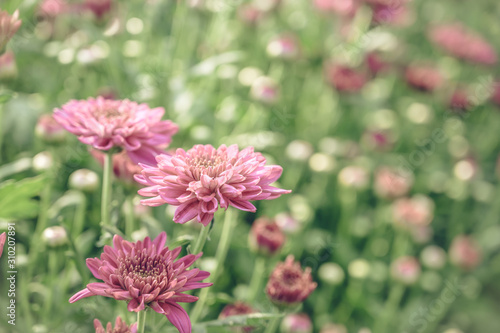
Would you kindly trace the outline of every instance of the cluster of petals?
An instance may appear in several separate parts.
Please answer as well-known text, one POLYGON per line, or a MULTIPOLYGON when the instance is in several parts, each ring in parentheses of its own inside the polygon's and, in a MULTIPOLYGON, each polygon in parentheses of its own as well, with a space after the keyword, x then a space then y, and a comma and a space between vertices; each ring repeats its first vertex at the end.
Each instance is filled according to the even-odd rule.
POLYGON ((174 222, 185 223, 195 218, 205 226, 209 224, 219 207, 226 209, 231 206, 244 211, 256 212, 256 208, 249 200, 269 200, 277 198, 283 194, 292 192, 271 186, 282 174, 282 167, 277 165, 265 166, 266 160, 260 153, 255 153, 252 146, 239 151, 237 144, 228 146, 223 145, 216 149, 210 145, 197 145, 189 150, 177 149, 175 154, 171 156, 164 154, 156 157, 157 166, 149 166, 140 164, 143 168, 142 173, 135 177, 136 181, 147 186, 138 192, 141 196, 152 197, 141 201, 143 205, 156 206, 167 204, 178 206, 174 215, 174 222))
POLYGON ((11 16, 7 11, 0 10, 0 54, 1 54, 5 46, 13 36, 18 30, 22 23, 19 19, 19 12, 16 10, 11 16))
POLYGON ((135 323, 129 326, 118 316, 115 321, 115 323, 114 328, 110 322, 109 321, 105 328, 98 319, 95 319, 94 322, 95 333, 137 333, 137 323, 135 323))
POLYGON ((125 150, 132 161, 138 163, 154 164, 156 155, 161 154, 171 141, 173 136, 178 130, 178 126, 169 120, 161 120, 165 110, 160 107, 151 109, 145 104, 140 104, 127 100, 111 100, 101 97, 84 100, 73 100, 54 111, 54 118, 68 131, 77 136, 82 143, 90 145, 96 149, 106 151, 116 147, 125 150))
POLYGON ((460 23, 452 23, 437 26, 432 28, 429 34, 431 39, 435 44, 456 57, 472 62, 487 65, 494 65, 497 61, 497 56, 496 52, 490 43, 489 43, 480 36, 468 29, 460 23))
POLYGON ((301 268, 300 263, 295 261, 293 256, 289 255, 284 262, 278 263, 270 277, 266 288, 266 292, 269 298, 275 303, 281 305, 294 305, 302 302, 316 289, 317 285, 316 283, 312 281, 311 270, 309 267, 304 270, 301 268))
POLYGON ((191 254, 175 260, 181 251, 181 246, 171 251, 168 247, 164 247, 167 237, 166 233, 162 232, 152 241, 148 236, 142 241, 134 243, 126 241, 116 234, 113 239, 113 247, 105 246, 100 258, 87 258, 87 265, 95 278, 103 281, 88 284, 86 288, 73 295, 69 301, 72 303, 86 297, 99 295, 116 299, 128 301, 128 310, 136 312, 144 311, 147 306, 156 312, 165 315, 172 324, 182 333, 191 332, 191 324, 188 314, 177 302, 194 302, 199 298, 182 292, 211 286, 213 284, 200 282, 208 277, 209 273, 196 268, 187 270, 202 254, 191 254))

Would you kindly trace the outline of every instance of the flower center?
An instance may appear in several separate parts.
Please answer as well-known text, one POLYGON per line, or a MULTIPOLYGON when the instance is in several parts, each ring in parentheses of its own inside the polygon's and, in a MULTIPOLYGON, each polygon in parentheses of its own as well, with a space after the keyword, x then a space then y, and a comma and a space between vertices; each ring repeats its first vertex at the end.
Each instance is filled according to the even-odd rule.
POLYGON ((166 277, 167 273, 167 267, 161 257, 157 256, 153 256, 145 255, 143 252, 136 254, 136 256, 123 258, 120 263, 119 270, 120 275, 124 277, 129 277, 135 280, 145 280, 149 278, 156 279, 160 278, 160 280, 166 277))
POLYGON ((122 115, 122 114, 116 107, 112 106, 106 106, 97 109, 93 112, 97 119, 98 118, 104 118, 111 119, 116 118, 122 115))
POLYGON ((290 269, 287 269, 283 271, 282 276, 282 280, 284 284, 291 286, 295 285, 300 278, 301 278, 301 274, 298 272, 294 270, 290 269))
POLYGON ((194 156, 188 156, 186 159, 186 163, 189 165, 194 177, 199 180, 203 174, 205 174, 213 178, 217 177, 221 172, 225 170, 225 165, 226 160, 225 156, 221 156, 215 151, 213 152, 205 152, 201 154, 199 152, 194 156))

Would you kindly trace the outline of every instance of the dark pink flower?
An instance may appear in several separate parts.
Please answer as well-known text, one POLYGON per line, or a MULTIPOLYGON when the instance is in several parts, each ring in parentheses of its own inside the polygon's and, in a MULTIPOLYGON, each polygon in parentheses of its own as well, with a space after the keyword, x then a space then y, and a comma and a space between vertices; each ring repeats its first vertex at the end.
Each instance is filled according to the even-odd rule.
POLYGON ((0 9, 0 54, 2 54, 6 45, 13 36, 17 31, 21 25, 21 20, 19 20, 19 13, 17 10, 11 15, 7 12, 0 9))
POLYGON ((105 329, 98 319, 94 319, 94 323, 95 333, 137 333, 137 323, 132 324, 130 327, 118 316, 116 319, 114 327, 112 325, 109 321, 107 325, 105 329))
POLYGON ((460 23, 452 23, 450 24, 444 24, 432 28, 429 33, 430 39, 438 46, 454 56, 471 62, 487 65, 492 65, 496 63, 498 58, 496 52, 490 43, 472 31, 471 31, 460 23))
POLYGON ((442 76, 438 70, 433 67, 422 65, 412 65, 407 68, 405 75, 406 80, 408 84, 414 88, 424 92, 431 92, 437 89, 443 85, 444 80, 442 76))
POLYGON ((459 235, 454 238, 450 246, 449 255, 451 263, 465 270, 471 270, 477 267, 480 263, 482 258, 482 254, 480 249, 474 240, 469 236, 463 235, 459 235))
POLYGON ((336 89, 341 92, 348 92, 352 93, 357 92, 362 89, 367 81, 367 79, 364 74, 346 66, 335 64, 331 65, 328 65, 326 69, 326 77, 328 82, 336 89))
POLYGON ((369 70, 372 75, 375 76, 378 74, 387 70, 389 66, 389 64, 382 60, 378 54, 374 52, 369 52, 365 57, 365 62, 368 67, 369 70))
POLYGON ((409 8, 403 4, 393 6, 377 5, 373 6, 373 21, 378 24, 387 24, 395 26, 403 27, 411 25, 414 21, 413 15, 409 8))
POLYGON ((191 254, 175 260, 181 251, 181 246, 171 251, 168 247, 164 247, 167 237, 166 233, 162 232, 153 241, 148 237, 136 243, 126 241, 116 234, 113 239, 113 247, 106 245, 100 258, 87 258, 87 265, 95 278, 105 282, 89 283, 86 288, 80 291, 71 297, 69 302, 73 303, 83 298, 96 295, 113 298, 117 300, 124 300, 128 302, 128 310, 136 312, 143 311, 148 306, 160 314, 164 314, 173 325, 182 333, 191 332, 191 324, 188 314, 177 302, 194 302, 199 298, 182 292, 211 286, 213 284, 198 282, 208 277, 209 273, 196 268, 187 270, 202 254, 191 254))
POLYGON ((145 104, 140 104, 127 100, 111 100, 100 97, 85 100, 73 100, 54 111, 54 118, 67 130, 78 137, 81 142, 90 145, 99 150, 107 151, 115 147, 125 149, 131 160, 137 163, 155 164, 155 155, 161 154, 171 141, 173 135, 178 131, 178 126, 169 120, 161 120, 165 110, 160 107, 151 109, 145 104))
POLYGON ((98 19, 102 18, 105 14, 111 10, 112 6, 112 0, 85 0, 84 4, 83 5, 84 9, 90 10, 98 19))
POLYGON ((138 194, 152 198, 141 201, 144 205, 157 206, 164 204, 170 204, 178 207, 175 212, 174 223, 185 223, 195 218, 205 226, 209 224, 219 206, 225 209, 231 206, 241 210, 255 212, 256 208, 249 200, 272 200, 292 191, 285 190, 271 186, 282 174, 282 167, 277 165, 265 166, 266 160, 260 153, 255 153, 253 147, 248 147, 239 152, 238 145, 229 146, 223 145, 216 149, 210 145, 197 145, 186 152, 182 149, 177 149, 175 155, 171 156, 165 154, 157 156, 157 166, 142 165, 143 169, 142 174, 135 177, 136 181, 149 187, 139 190, 138 194))
POLYGON ((463 113, 469 110, 472 105, 472 103, 466 90, 462 89, 459 88, 454 91, 449 101, 449 108, 453 111, 457 113, 463 113))
POLYGON ((6 233, 4 232, 0 234, 0 257, 2 256, 5 242, 6 242, 6 233))
POLYGON ((275 221, 271 219, 267 218, 260 218, 255 220, 252 226, 251 230, 249 234, 249 239, 250 247, 259 253, 266 255, 272 255, 276 253, 280 250, 284 243, 286 238, 284 233, 275 221))
POLYGON ((279 305, 295 305, 302 302, 316 289, 317 285, 316 283, 312 281, 311 270, 309 267, 304 270, 301 269, 300 263, 295 261, 293 256, 289 255, 284 262, 278 263, 270 277, 266 288, 266 292, 271 301, 279 305))
MULTIPOLYGON (((224 307, 219 315, 219 319, 222 319, 233 316, 250 314, 256 312, 252 307, 242 302, 237 301, 233 304, 229 304, 224 307)), ((233 330, 236 332, 243 332, 247 333, 251 332, 254 328, 250 326, 247 326, 240 329, 233 330)))

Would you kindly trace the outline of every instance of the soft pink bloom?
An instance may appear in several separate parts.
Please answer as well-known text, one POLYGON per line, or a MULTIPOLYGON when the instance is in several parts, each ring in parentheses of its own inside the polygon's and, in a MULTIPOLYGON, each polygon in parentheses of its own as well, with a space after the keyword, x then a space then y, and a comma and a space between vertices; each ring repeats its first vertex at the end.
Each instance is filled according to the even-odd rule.
POLYGON ((111 100, 100 97, 84 100, 73 100, 64 105, 59 109, 54 109, 54 118, 67 130, 78 137, 81 142, 90 145, 99 150, 107 151, 115 147, 123 148, 133 162, 140 163, 155 164, 155 156, 162 153, 171 141, 173 135, 178 131, 178 126, 169 120, 161 120, 165 110, 160 107, 151 109, 145 104, 140 104, 127 100, 111 100))
POLYGON ((294 314, 289 314, 283 318, 281 328, 283 333, 313 333, 313 326, 312 322, 310 318, 307 314, 303 313, 292 313, 294 314))
POLYGON ((349 67, 342 65, 335 64, 331 64, 326 66, 326 78, 329 83, 336 89, 341 92, 348 92, 352 93, 360 91, 364 86, 367 81, 367 79, 365 75, 349 67))
POLYGON ((11 16, 6 11, 0 10, 0 54, 2 54, 6 45, 13 36, 18 30, 21 25, 22 21, 18 19, 19 17, 19 13, 17 9, 11 16))
POLYGON ((1 258, 3 252, 5 241, 6 243, 6 233, 4 232, 0 234, 0 256, 1 258))
POLYGON ((382 167, 376 172, 375 176, 374 189, 376 194, 381 197, 388 199, 392 199, 403 196, 408 193, 411 188, 413 184, 413 176, 410 174, 403 173, 389 167, 382 167))
POLYGON ((18 71, 17 69, 15 56, 13 52, 11 51, 7 51, 3 54, 2 55, 0 50, 0 81, 2 80, 11 79, 17 77, 18 71))
POLYGON ((97 18, 101 18, 112 9, 112 0, 86 0, 83 4, 83 8, 87 10, 90 10, 97 18))
POLYGON ((406 80, 408 84, 414 88, 424 92, 431 92, 437 89, 443 85, 444 80, 441 74, 438 70, 433 67, 424 65, 412 65, 407 68, 405 75, 406 80))
POLYGON ((327 12, 332 12, 339 15, 344 16, 353 16, 356 12, 359 6, 358 0, 314 0, 315 7, 322 11, 327 12))
POLYGON ((284 233, 275 221, 271 219, 263 217, 255 220, 250 231, 249 235, 249 239, 250 247, 255 250, 255 251, 265 255, 272 255, 277 253, 281 248, 285 242, 286 238, 284 233))
MULTIPOLYGON (((219 319, 222 319, 227 318, 232 316, 243 315, 254 313, 256 312, 251 306, 246 304, 238 301, 233 304, 229 304, 224 307, 219 315, 219 319)), ((240 329, 236 329, 235 332, 243 332, 247 333, 253 331, 254 328, 250 326, 245 326, 247 327, 243 327, 240 329)))
POLYGON ((151 166, 142 165, 143 170, 141 175, 136 175, 136 181, 149 187, 139 190, 138 194, 152 198, 141 201, 144 205, 157 206, 167 203, 178 207, 175 212, 174 219, 175 223, 185 223, 195 218, 205 226, 209 224, 219 206, 225 209, 231 206, 241 210, 255 212, 256 208, 249 200, 271 200, 292 192, 271 186, 282 174, 282 167, 277 165, 265 166, 266 160, 260 153, 255 153, 253 147, 248 147, 239 152, 238 145, 229 146, 223 145, 216 149, 210 145, 197 145, 186 152, 182 149, 177 149, 175 155, 171 156, 165 154, 157 156, 157 166, 151 166))
POLYGON ((293 256, 289 255, 284 262, 281 262, 277 264, 270 277, 266 287, 266 292, 271 301, 280 305, 295 305, 302 302, 316 289, 317 285, 316 283, 312 281, 311 270, 308 266, 304 271, 301 267, 300 263, 295 261, 293 256))
POLYGON ((387 24, 400 27, 410 26, 414 21, 413 14, 407 6, 403 4, 393 6, 377 5, 373 6, 373 22, 380 24, 387 24))
POLYGON ((73 303, 83 298, 96 295, 113 298, 117 300, 124 300, 128 302, 128 310, 136 312, 143 311, 148 306, 160 314, 164 314, 173 325, 182 333, 191 332, 191 323, 188 314, 177 302, 194 302, 199 298, 182 292, 211 286, 213 284, 198 282, 209 277, 209 273, 196 268, 187 270, 202 254, 189 254, 175 261, 181 251, 181 246, 171 251, 168 247, 164 247, 167 237, 166 233, 162 232, 153 241, 148 237, 136 243, 126 241, 116 234, 113 239, 113 247, 106 245, 100 258, 87 258, 87 265, 96 279, 105 281, 91 284, 71 297, 69 302, 73 303))
POLYGON ((47 142, 54 143, 59 143, 65 140, 67 132, 54 118, 52 114, 43 114, 39 118, 35 128, 35 134, 40 138, 47 142))
POLYGON ((296 37, 292 35, 284 35, 273 38, 268 44, 266 51, 272 57, 286 59, 295 59, 299 57, 300 53, 300 49, 298 41, 296 37))
POLYGON ((378 54, 374 52, 369 52, 365 57, 365 62, 371 74, 374 76, 378 75, 378 74, 387 70, 389 66, 389 64, 383 61, 378 54))
POLYGON ((109 321, 107 325, 105 329, 98 319, 94 319, 94 323, 95 333, 137 333, 137 323, 132 324, 130 327, 118 316, 116 319, 114 327, 112 325, 109 321))
POLYGON ((472 62, 487 65, 492 65, 496 63, 498 58, 495 50, 490 43, 474 32, 470 30, 460 23, 453 23, 449 24, 444 24, 432 28, 429 33, 430 39, 437 45, 449 53, 459 58, 472 62))
POLYGON ((265 76, 261 76, 253 81, 250 92, 251 97, 256 100, 262 102, 266 104, 273 104, 279 100, 280 89, 278 84, 274 79, 265 76))
POLYGON ((39 17, 45 18, 49 18, 53 19, 62 14, 68 12, 70 7, 65 0, 43 0, 41 4, 39 5, 37 13, 39 17))
POLYGON ((249 3, 244 3, 238 8, 237 13, 239 19, 245 23, 249 25, 254 25, 256 24, 261 20, 265 13, 261 10, 255 7, 253 4, 249 3))
POLYGON ((470 236, 460 235, 453 239, 449 251, 449 255, 451 263, 465 270, 471 270, 477 267, 480 263, 482 258, 482 254, 480 249, 474 240, 470 236))
POLYGON ((364 133, 361 140, 364 145, 370 150, 379 151, 383 152, 388 151, 393 148, 394 142, 395 141, 390 132, 386 130, 372 129, 367 129, 364 133))
POLYGON ((453 111, 458 113, 462 113, 467 111, 468 110, 469 110, 472 105, 472 103, 466 90, 459 88, 458 87, 453 93, 449 101, 449 108, 453 111))
POLYGON ((403 256, 396 259, 391 265, 391 275, 393 279, 407 285, 415 284, 420 276, 421 270, 418 260, 414 257, 407 256, 403 256))
POLYGON ((393 217, 396 225, 403 228, 408 228, 423 226, 430 224, 434 216, 434 204, 430 198, 422 195, 418 195, 411 198, 403 198, 399 199, 393 203, 393 217))
MULTIPOLYGON (((143 170, 139 165, 131 160, 126 152, 119 152, 121 153, 114 154, 112 158, 113 170, 114 175, 119 179, 129 184, 137 184, 134 179, 134 175, 139 173, 143 170)), ((105 154, 97 150, 91 150, 91 155, 102 165, 104 164, 105 154)))

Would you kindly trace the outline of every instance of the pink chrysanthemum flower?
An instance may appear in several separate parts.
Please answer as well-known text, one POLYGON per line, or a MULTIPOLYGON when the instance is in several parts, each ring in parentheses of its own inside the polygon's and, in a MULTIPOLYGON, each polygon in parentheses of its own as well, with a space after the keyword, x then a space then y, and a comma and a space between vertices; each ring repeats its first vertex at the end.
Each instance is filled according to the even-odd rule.
POLYGON ((0 10, 0 54, 2 54, 5 46, 17 31, 21 25, 22 21, 18 19, 20 13, 16 10, 11 16, 8 12, 0 10))
POLYGON ((175 260, 181 251, 181 247, 171 250, 164 247, 167 237, 166 233, 162 232, 153 241, 148 237, 136 243, 126 241, 116 234, 113 239, 114 247, 105 246, 100 258, 87 258, 87 265, 94 277, 105 282, 89 283, 86 288, 80 291, 71 297, 69 302, 73 303, 83 298, 98 295, 128 301, 128 310, 136 312, 143 311, 148 306, 160 314, 164 314, 173 325, 182 333, 191 332, 191 323, 188 314, 177 302, 194 302, 199 298, 182 292, 211 286, 213 284, 198 282, 210 276, 208 272, 197 269, 186 270, 201 256, 201 253, 196 255, 191 254, 175 260))
POLYGON ((123 148, 133 162, 140 163, 155 164, 155 156, 162 153, 171 141, 173 136, 178 130, 178 126, 169 120, 161 121, 165 109, 160 107, 151 109, 145 104, 140 104, 127 100, 111 100, 101 97, 84 100, 73 100, 54 111, 54 118, 67 130, 78 137, 81 142, 90 145, 99 150, 107 151, 115 147, 123 148))
POLYGON ((162 155, 157 156, 158 165, 153 168, 142 164, 143 170, 141 175, 136 175, 136 181, 149 187, 139 190, 138 194, 153 198, 140 201, 144 205, 157 206, 167 203, 178 207, 175 212, 174 222, 185 223, 195 218, 205 226, 209 224, 219 206, 225 209, 232 206, 241 210, 255 212, 256 208, 249 200, 270 200, 292 191, 274 187, 270 185, 282 175, 282 167, 277 165, 265 166, 266 160, 260 153, 255 153, 252 146, 240 151, 237 145, 228 146, 223 145, 216 149, 210 145, 197 145, 187 151, 178 148, 174 156, 162 155))
POLYGON ((113 327, 111 323, 109 321, 105 328, 103 326, 99 320, 95 318, 94 323, 95 333, 137 333, 137 323, 135 323, 130 326, 129 326, 118 316, 116 319, 114 327, 113 327))
POLYGON ((5 242, 6 242, 6 234, 4 231, 1 235, 0 233, 0 257, 2 256, 5 242))

